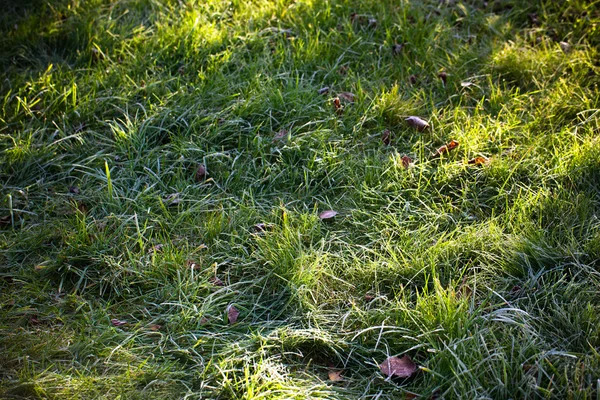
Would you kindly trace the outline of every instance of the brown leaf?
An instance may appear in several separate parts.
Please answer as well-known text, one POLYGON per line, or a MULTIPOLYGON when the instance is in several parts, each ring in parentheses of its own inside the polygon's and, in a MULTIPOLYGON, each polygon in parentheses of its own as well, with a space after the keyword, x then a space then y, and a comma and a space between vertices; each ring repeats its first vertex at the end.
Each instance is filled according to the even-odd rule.
POLYGON ((274 225, 269 223, 258 223, 253 226, 253 231, 256 233, 260 233, 268 231, 273 229, 274 227, 274 225))
POLYGON ((192 260, 186 260, 186 266, 194 270, 199 270, 201 268, 199 264, 192 260))
POLYGON ((418 371, 418 367, 412 360, 409 355, 406 355, 401 358, 396 356, 390 357, 383 362, 379 367, 383 374, 389 377, 395 377, 407 378, 411 376, 418 371))
POLYGON ((329 92, 330 88, 327 86, 324 87, 318 90, 318 94, 321 95, 327 94, 329 92))
POLYGON ((287 139, 288 135, 289 132, 285 129, 281 129, 278 133, 276 133, 273 139, 273 141, 283 141, 287 139))
POLYGON ((365 294, 364 297, 365 301, 369 302, 375 299, 375 296, 371 294, 365 294))
POLYGON ((406 155, 402 156, 401 159, 403 168, 407 169, 412 163, 413 162, 412 158, 406 155))
POLYGON ((342 106, 339 98, 337 97, 333 99, 333 103, 336 111, 338 115, 341 115, 343 111, 343 106, 342 106))
POLYGON ((468 160, 468 164, 473 165, 484 165, 488 163, 489 161, 488 157, 480 156, 475 157, 475 158, 468 160))
POLYGON ((41 321, 39 320, 37 315, 32 315, 29 320, 30 324, 34 325, 38 325, 41 324, 41 321))
POLYGON ((344 380, 344 379, 341 374, 342 374, 343 370, 341 370, 329 369, 328 373, 328 377, 330 381, 335 382, 339 382, 344 380))
POLYGON ((69 192, 73 194, 80 194, 80 189, 76 186, 70 186, 68 189, 69 192))
POLYGON ((432 157, 436 157, 440 155, 445 154, 459 146, 459 142, 455 140, 451 140, 450 142, 445 145, 442 146, 435 151, 432 155, 432 157))
POLYGON ((204 181, 206 179, 207 173, 206 167, 204 164, 200 164, 197 169, 195 175, 195 180, 198 182, 204 181))
POLYGON ((414 74, 409 76, 409 82, 413 85, 415 85, 418 81, 418 75, 417 75, 414 74))
POLYGON ((444 84, 444 86, 447 82, 447 80, 448 74, 444 71, 443 71, 439 73, 438 76, 442 81, 444 84))
POLYGON ((343 65, 338 69, 338 73, 341 75, 346 75, 348 71, 349 67, 347 65, 343 65))
POLYGON ((327 211, 323 211, 319 216, 320 219, 323 220, 328 220, 333 218, 339 213, 333 210, 325 210, 327 211))
POLYGON ((115 319, 111 319, 111 324, 114 326, 123 326, 128 324, 128 322, 123 320, 115 319))
POLYGON ((161 325, 157 324, 152 324, 148 326, 148 329, 152 331, 159 331, 162 327, 161 325))
POLYGON ((209 283, 213 284, 215 286, 221 286, 219 287, 225 286, 223 281, 219 278, 215 276, 214 276, 210 278, 209 279, 209 283))
POLYGON ((240 314, 236 307, 232 305, 229 305, 227 308, 227 313, 228 321, 230 325, 235 324, 240 314))
POLYGON ((429 128, 429 124, 424 120, 418 117, 414 116, 410 116, 405 119, 407 123, 421 132, 428 128, 429 128))
POLYGON ((342 92, 337 95, 342 99, 349 103, 354 103, 355 99, 355 95, 353 93, 349 92, 342 92))
POLYGON ((382 136, 382 142, 386 145, 390 145, 391 141, 391 132, 387 129, 383 131, 382 136))

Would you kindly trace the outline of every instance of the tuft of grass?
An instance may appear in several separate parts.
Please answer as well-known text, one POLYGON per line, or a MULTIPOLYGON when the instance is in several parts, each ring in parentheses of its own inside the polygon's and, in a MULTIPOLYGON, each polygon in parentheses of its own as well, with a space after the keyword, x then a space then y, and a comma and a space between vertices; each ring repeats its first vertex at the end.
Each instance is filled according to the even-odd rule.
POLYGON ((224 398, 239 399, 446 398, 594 398, 598 396, 600 211, 599 42, 600 4, 596 1, 350 1, 99 0, 26 0, 3 5, 0 21, 0 279, 0 398, 224 398), (406 381, 386 378, 377 367, 388 357, 409 354, 420 370, 406 381), (421 133, 406 123, 407 116, 423 117, 431 126, 421 133), (438 156, 431 155, 454 139, 459 147, 438 156), (227 311, 233 305, 240 313, 236 323, 229 322, 227 311), (337 210, 336 218, 321 221, 320 212, 337 210), (328 380, 330 370, 341 371, 342 382, 328 380), (483 165, 468 163, 477 157, 486 157, 483 165))

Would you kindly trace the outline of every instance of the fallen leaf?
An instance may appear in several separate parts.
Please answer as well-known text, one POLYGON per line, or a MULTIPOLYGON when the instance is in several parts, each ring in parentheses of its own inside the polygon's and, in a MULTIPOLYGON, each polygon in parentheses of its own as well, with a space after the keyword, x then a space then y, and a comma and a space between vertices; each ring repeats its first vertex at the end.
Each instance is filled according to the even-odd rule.
POLYGON ((157 324, 151 324, 153 325, 149 325, 148 329, 152 331, 159 331, 162 327, 161 325, 157 324))
POLYGON ((327 211, 323 211, 319 216, 320 219, 322 220, 326 220, 334 218, 338 213, 336 211, 332 210, 325 210, 327 211))
POLYGON ((148 251, 148 253, 154 253, 159 252, 163 249, 164 245, 162 244, 158 244, 156 245, 151 247, 148 251))
POLYGON ((172 193, 165 198, 165 202, 166 202, 168 206, 175 206, 179 204, 180 204, 181 200, 180 195, 179 193, 172 193))
POLYGON ((232 305, 229 305, 227 308, 227 313, 228 321, 230 325, 235 324, 240 314, 236 307, 232 305))
POLYGON ((404 47, 404 45, 402 44, 394 44, 392 47, 392 51, 393 55, 397 55, 401 54, 404 47))
POLYGON ((459 146, 459 142, 455 140, 451 140, 448 144, 442 146, 435 151, 432 155, 432 157, 436 157, 440 155, 445 154, 459 146))
POLYGON ((421 132, 428 128, 429 128, 429 123, 424 120, 418 117, 414 116, 410 116, 405 119, 407 123, 415 128, 419 131, 421 132))
POLYGON ((484 165, 488 163, 489 161, 490 160, 486 157, 482 156, 478 156, 474 158, 469 160, 468 161, 467 163, 471 165, 484 165))
POLYGON ((273 141, 283 141, 287 139, 288 137, 289 132, 285 129, 281 129, 278 133, 276 133, 273 139, 273 141))
POLYGON ((396 356, 390 357, 383 362, 379 367, 383 374, 389 377, 395 377, 407 378, 411 376, 418 371, 418 367, 412 360, 409 355, 405 355, 401 358, 396 356))
POLYGON ((318 90, 318 94, 321 95, 327 94, 329 92, 330 88, 327 86, 324 87, 318 90))
POLYGON ((68 189, 69 192, 73 194, 80 194, 80 189, 76 186, 70 186, 68 189))
POLYGON ((401 159, 403 168, 407 169, 412 163, 413 162, 412 158, 406 155, 402 156, 401 159))
POLYGON ((111 319, 111 324, 114 326, 123 326, 128 324, 128 322, 123 320, 115 319, 111 319))
POLYGON ((572 47, 571 46, 568 42, 562 41, 558 43, 559 44, 561 48, 564 53, 568 53, 570 52, 572 47))
POLYGON ((342 106, 339 98, 337 97, 333 99, 333 103, 336 111, 338 114, 339 115, 341 115, 343 111, 343 106, 342 106))
POLYGON ((37 325, 41 324, 41 322, 38 318, 37 315, 34 315, 30 317, 29 322, 33 325, 37 325))
POLYGON ((365 301, 369 302, 375 299, 375 296, 371 294, 365 294, 364 297, 365 301))
POLYGON ((336 370, 330 369, 328 372, 328 377, 330 381, 335 382, 339 382, 344 380, 344 379, 341 374, 342 374, 343 370, 336 370))
POLYGON ((338 96, 345 101, 350 103, 354 103, 355 99, 355 95, 353 93, 349 92, 340 92, 338 96))
POLYGON ((444 84, 444 86, 447 82, 447 80, 448 74, 444 71, 443 71, 439 73, 438 76, 442 81, 444 84))
POLYGON ((221 286, 219 287, 225 286, 222 280, 219 278, 215 276, 212 277, 208 279, 209 283, 213 284, 215 286, 221 286))
POLYGON ((186 266, 194 270, 200 270, 201 268, 200 264, 192 260, 187 260, 186 262, 186 266))
POLYGON ((47 266, 43 265, 39 264, 41 265, 36 265, 34 268, 34 270, 39 272, 40 271, 44 270, 46 267, 47 266))
POLYGON ((195 180, 198 182, 204 181, 207 175, 207 172, 206 167, 204 164, 200 164, 197 169, 195 175, 195 180))
POLYGON ((391 132, 387 129, 383 131, 382 136, 382 142, 386 145, 390 145, 391 141, 391 132))
POLYGON ((409 76, 409 82, 413 85, 415 85, 418 81, 418 75, 417 75, 414 74, 409 76))

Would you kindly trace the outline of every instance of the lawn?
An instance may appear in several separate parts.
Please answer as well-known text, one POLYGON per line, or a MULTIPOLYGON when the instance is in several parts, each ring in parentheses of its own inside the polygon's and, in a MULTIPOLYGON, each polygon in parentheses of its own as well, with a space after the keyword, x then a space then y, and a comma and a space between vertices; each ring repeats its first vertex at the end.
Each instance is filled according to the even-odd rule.
POLYGON ((600 390, 600 1, 587 0, 380 0, 2 0, 0 10, 0 397, 74 399, 598 399, 600 390), (391 362, 404 364, 404 371, 389 371, 391 362))

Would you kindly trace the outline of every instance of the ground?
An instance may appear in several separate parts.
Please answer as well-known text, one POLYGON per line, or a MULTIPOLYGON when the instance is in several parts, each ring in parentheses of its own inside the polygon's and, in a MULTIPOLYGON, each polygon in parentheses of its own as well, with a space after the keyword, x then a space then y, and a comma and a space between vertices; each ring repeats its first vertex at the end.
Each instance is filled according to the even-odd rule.
POLYGON ((5 0, 0 7, 0 187, 0 398, 112 399, 183 398, 197 399, 344 399, 597 398, 600 385, 600 3, 596 1, 361 0, 88 0, 5 0), (389 356, 407 356, 419 367, 409 378, 389 377, 381 365, 389 356))

